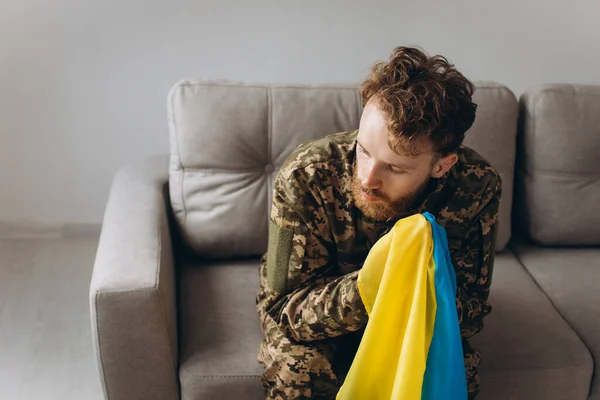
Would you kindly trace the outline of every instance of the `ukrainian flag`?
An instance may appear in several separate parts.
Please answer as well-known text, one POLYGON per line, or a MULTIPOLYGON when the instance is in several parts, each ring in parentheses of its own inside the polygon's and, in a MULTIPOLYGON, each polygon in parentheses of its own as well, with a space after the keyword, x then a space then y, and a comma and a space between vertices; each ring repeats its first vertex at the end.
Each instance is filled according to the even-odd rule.
POLYGON ((429 213, 415 215, 398 221, 390 232, 377 241, 371 250, 358 276, 358 288, 369 316, 369 321, 348 374, 337 396, 337 400, 467 400, 467 384, 455 298, 456 288, 456 278, 449 254, 446 232, 429 213))

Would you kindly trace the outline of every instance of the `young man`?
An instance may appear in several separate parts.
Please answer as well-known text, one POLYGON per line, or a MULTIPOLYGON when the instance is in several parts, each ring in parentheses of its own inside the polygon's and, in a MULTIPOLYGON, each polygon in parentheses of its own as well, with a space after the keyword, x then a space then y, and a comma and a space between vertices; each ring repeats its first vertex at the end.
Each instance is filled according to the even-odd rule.
POLYGON ((265 339, 261 345, 258 359, 265 367, 262 381, 269 399, 334 399, 356 350, 368 318, 356 285, 357 277, 370 247, 400 219, 416 213, 430 212, 447 231, 449 248, 457 280, 457 305, 470 397, 478 392, 477 368, 481 358, 478 351, 470 347, 467 339, 483 329, 483 319, 491 310, 488 300, 491 278, 502 181, 495 169, 474 151, 462 145, 464 135, 474 122, 476 106, 471 100, 475 86, 442 57, 430 57, 418 49, 401 47, 394 50, 389 62, 377 63, 360 88, 364 108, 358 131, 339 133, 299 147, 288 159, 276 178, 269 234, 269 246, 260 266, 260 290, 257 297, 258 310, 265 339))

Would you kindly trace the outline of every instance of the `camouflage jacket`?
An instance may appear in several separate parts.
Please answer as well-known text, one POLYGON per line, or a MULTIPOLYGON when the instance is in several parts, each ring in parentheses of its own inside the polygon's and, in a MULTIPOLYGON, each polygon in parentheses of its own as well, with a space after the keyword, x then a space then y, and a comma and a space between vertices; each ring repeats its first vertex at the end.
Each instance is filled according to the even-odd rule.
MULTIPOLYGON (((260 288, 257 298, 258 310, 264 333, 275 325, 289 337, 299 341, 320 340, 359 330, 366 325, 368 318, 358 292, 356 282, 359 271, 372 245, 394 225, 397 220, 412 214, 429 211, 447 231, 450 251, 457 278, 457 307, 462 336, 466 339, 482 329, 483 319, 491 310, 488 299, 491 280, 501 187, 500 177, 493 167, 474 151, 464 146, 458 149, 458 161, 441 179, 431 179, 429 191, 421 204, 408 213, 393 220, 379 221, 368 218, 354 205, 351 184, 354 166, 357 131, 336 134, 298 147, 283 165, 275 181, 269 233, 268 251, 262 258, 260 270, 260 288)), ((465 357, 474 357, 466 353, 472 351, 465 342, 465 357)))

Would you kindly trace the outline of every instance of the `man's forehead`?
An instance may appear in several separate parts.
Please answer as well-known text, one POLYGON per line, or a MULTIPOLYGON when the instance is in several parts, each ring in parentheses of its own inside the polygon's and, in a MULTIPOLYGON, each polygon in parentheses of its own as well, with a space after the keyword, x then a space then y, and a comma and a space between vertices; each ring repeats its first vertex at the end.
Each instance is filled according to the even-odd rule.
POLYGON ((361 135, 359 132, 356 143, 373 156, 378 158, 387 164, 402 167, 413 168, 425 160, 429 160, 430 156, 428 149, 424 148, 424 146, 419 146, 417 155, 406 149, 407 145, 397 144, 395 148, 391 147, 395 144, 386 138, 384 143, 374 143, 374 139, 378 140, 369 135, 361 135))

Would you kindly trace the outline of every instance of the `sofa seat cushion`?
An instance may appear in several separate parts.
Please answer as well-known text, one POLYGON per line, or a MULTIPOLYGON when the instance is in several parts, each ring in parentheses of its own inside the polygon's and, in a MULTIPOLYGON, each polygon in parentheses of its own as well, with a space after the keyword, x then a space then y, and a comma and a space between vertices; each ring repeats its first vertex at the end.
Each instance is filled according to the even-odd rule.
MULTIPOLYGON (((482 392, 478 400, 545 399, 585 399, 589 388, 591 369, 589 352, 566 322, 561 317, 511 252, 506 251, 496 256, 491 298, 493 312, 486 320, 486 328, 473 339, 473 344, 482 350, 483 358, 481 373, 482 392)), ((180 353, 180 378, 182 398, 186 400, 197 399, 265 399, 260 382, 261 367, 255 359, 262 338, 255 306, 255 296, 258 289, 258 258, 231 261, 206 261, 188 262, 180 267, 181 348, 180 353)))
POLYGON ((479 398, 487 400, 533 400, 586 399, 588 393, 592 366, 589 352, 576 334, 559 314, 512 253, 505 252, 496 256, 490 300, 493 308, 492 313, 486 318, 484 330, 472 340, 472 344, 481 350, 483 358, 481 368, 482 392, 479 398))
MULTIPOLYGON (((512 246, 518 258, 553 303, 564 318, 573 328, 591 352, 593 359, 600 360, 600 248, 546 248, 520 244, 512 246)), ((591 394, 594 398, 600 399, 600 383, 597 374, 592 383, 591 394)))
POLYGON ((180 320, 181 339, 180 358, 180 372, 181 396, 184 400, 207 399, 264 399, 264 393, 260 381, 262 369, 257 360, 258 349, 262 336, 255 304, 255 299, 258 289, 258 257, 231 261, 192 262, 188 261, 179 266, 180 320))

